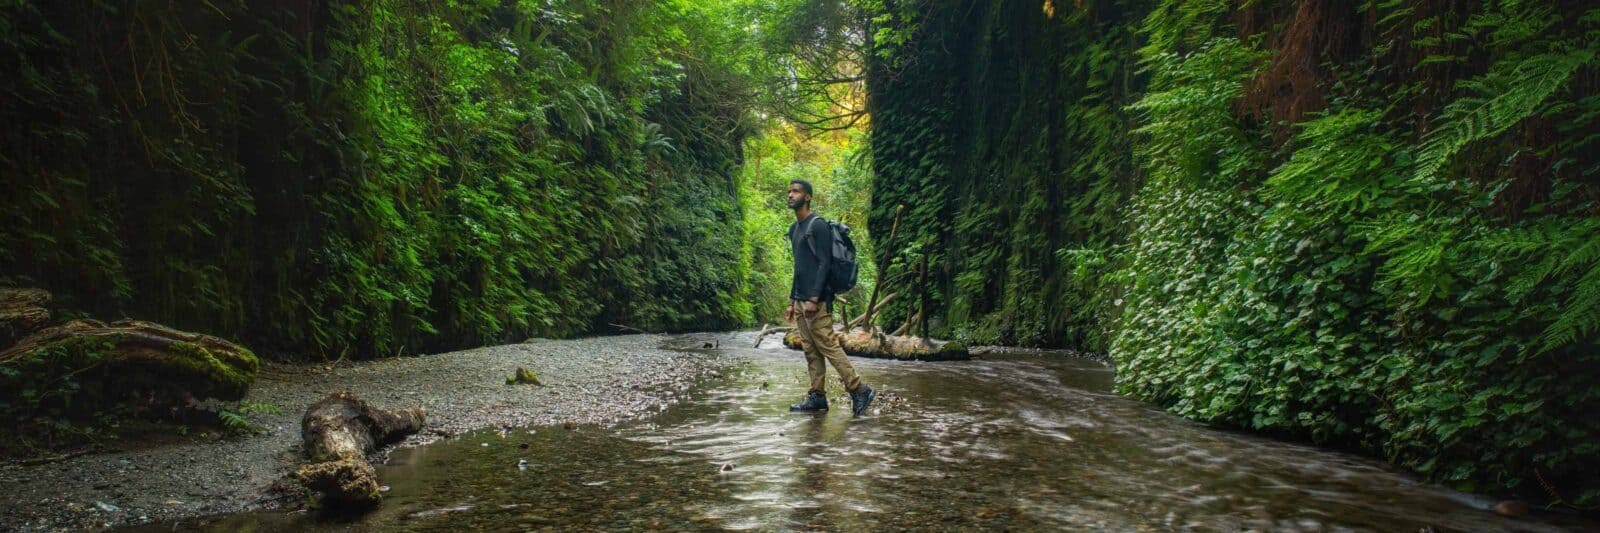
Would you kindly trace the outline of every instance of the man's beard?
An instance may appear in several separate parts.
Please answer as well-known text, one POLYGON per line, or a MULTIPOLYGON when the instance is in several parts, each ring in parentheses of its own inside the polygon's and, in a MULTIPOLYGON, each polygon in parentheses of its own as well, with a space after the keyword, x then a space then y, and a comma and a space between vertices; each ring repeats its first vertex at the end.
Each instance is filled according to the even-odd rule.
POLYGON ((801 199, 802 200, 788 200, 788 207, 792 210, 797 210, 805 205, 805 200, 801 199))

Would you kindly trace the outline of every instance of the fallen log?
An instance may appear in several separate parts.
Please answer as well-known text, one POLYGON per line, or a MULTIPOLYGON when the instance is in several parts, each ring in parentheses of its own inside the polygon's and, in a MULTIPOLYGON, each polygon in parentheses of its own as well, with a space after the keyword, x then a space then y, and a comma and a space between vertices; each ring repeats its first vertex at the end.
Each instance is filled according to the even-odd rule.
MULTIPOLYGON (((971 359, 971 355, 963 343, 952 341, 937 341, 916 337, 892 335, 864 331, 846 332, 835 329, 834 334, 847 354, 855 357, 927 361, 950 361, 971 359)), ((803 350, 804 341, 798 332, 790 332, 784 339, 784 345, 792 349, 803 350)))
POLYGON ((420 407, 392 410, 379 409, 348 393, 340 392, 328 396, 309 406, 302 420, 302 442, 305 455, 312 462, 297 469, 292 477, 314 493, 313 506, 325 510, 363 511, 376 506, 382 500, 375 470, 365 457, 374 451, 419 431, 424 424, 426 411, 420 407))
POLYGON ((0 353, 0 366, 10 371, 4 373, 20 387, 59 385, 68 376, 78 385, 69 400, 73 411, 90 412, 127 399, 132 394, 151 395, 172 401, 209 398, 232 400, 243 398, 259 367, 258 359, 250 350, 220 338, 177 330, 155 323, 133 320, 120 320, 107 324, 95 320, 81 319, 36 331, 0 353))
POLYGON ((0 288, 0 349, 8 347, 30 334, 42 328, 49 322, 50 314, 46 307, 52 296, 42 289, 24 288, 0 288))

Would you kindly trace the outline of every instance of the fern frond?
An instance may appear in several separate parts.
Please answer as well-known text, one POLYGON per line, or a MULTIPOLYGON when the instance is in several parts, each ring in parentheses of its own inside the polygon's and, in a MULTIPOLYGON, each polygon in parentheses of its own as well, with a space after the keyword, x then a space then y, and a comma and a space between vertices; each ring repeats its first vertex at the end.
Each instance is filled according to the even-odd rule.
POLYGON ((252 434, 260 432, 262 428, 249 420, 242 414, 229 410, 224 409, 217 412, 217 416, 224 429, 232 433, 239 434, 252 434))
POLYGON ((1542 337, 1543 344, 1542 351, 1547 351, 1577 342, 1581 339, 1600 330, 1600 264, 1591 264, 1588 271, 1578 282, 1574 290, 1567 299, 1567 304, 1557 320, 1546 329, 1542 337))
POLYGON ((1586 267, 1591 267, 1600 261, 1600 240, 1590 238, 1579 240, 1576 247, 1561 260, 1557 273, 1564 274, 1586 267))
POLYGON ((1437 184, 1440 170, 1456 155, 1473 142, 1497 136, 1521 121, 1537 114, 1542 104, 1552 95, 1563 89, 1581 67, 1594 61, 1596 56, 1596 44, 1587 47, 1532 55, 1524 58, 1502 60, 1491 66, 1489 72, 1478 78, 1461 82, 1461 86, 1476 95, 1461 97, 1447 105, 1442 116, 1443 122, 1423 140, 1414 179, 1423 184, 1437 184))

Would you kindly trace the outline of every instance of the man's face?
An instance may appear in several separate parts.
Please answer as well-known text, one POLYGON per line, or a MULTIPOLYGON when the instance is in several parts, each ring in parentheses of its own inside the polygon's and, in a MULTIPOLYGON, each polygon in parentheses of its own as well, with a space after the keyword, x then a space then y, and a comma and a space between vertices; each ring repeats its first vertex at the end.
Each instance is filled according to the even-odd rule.
POLYGON ((798 209, 805 204, 809 197, 804 191, 800 184, 796 183, 790 183, 787 194, 787 204, 790 209, 798 209))

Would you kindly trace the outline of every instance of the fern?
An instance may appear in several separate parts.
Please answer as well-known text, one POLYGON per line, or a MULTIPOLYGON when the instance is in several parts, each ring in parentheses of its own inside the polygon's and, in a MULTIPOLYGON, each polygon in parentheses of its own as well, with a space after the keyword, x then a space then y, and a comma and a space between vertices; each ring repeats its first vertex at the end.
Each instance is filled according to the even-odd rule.
POLYGON ((274 404, 263 402, 241 402, 238 406, 237 411, 241 414, 261 414, 280 415, 284 413, 282 409, 274 404))
POLYGON ((1542 105, 1553 95, 1561 91, 1580 69, 1596 60, 1597 43, 1581 48, 1571 48, 1532 55, 1525 58, 1498 61, 1481 77, 1461 82, 1459 86, 1474 94, 1456 99, 1446 106, 1441 116, 1442 123, 1422 141, 1414 180, 1433 189, 1447 188, 1439 180, 1440 171, 1458 154, 1471 143, 1497 136, 1523 120, 1538 114, 1542 105))
POLYGON ((1270 187, 1266 192, 1267 198, 1305 205, 1325 205, 1333 207, 1323 217, 1330 217, 1366 209, 1380 196, 1390 192, 1396 174, 1392 161, 1398 147, 1393 135, 1380 129, 1382 111, 1352 108, 1343 110, 1303 123, 1295 140, 1303 147, 1293 153, 1290 159, 1273 172, 1266 182, 1270 187))
POLYGON ((1528 265, 1507 286, 1507 294, 1513 302, 1519 302, 1541 285, 1553 282, 1558 291, 1566 294, 1564 304, 1554 320, 1541 334, 1541 351, 1547 351, 1575 343, 1600 329, 1600 220, 1588 219, 1577 221, 1559 216, 1539 225, 1505 231, 1484 240, 1482 246, 1487 256, 1507 263, 1524 263, 1528 265))
POLYGON ((1543 343, 1542 350, 1548 351, 1564 345, 1574 344, 1586 336, 1600 330, 1600 262, 1590 261, 1587 265, 1588 270, 1578 281, 1558 319, 1546 329, 1541 339, 1543 343))
POLYGON ((225 430, 230 433, 241 435, 256 434, 261 432, 265 429, 257 424, 251 421, 242 414, 231 410, 224 409, 217 412, 218 419, 225 430))

